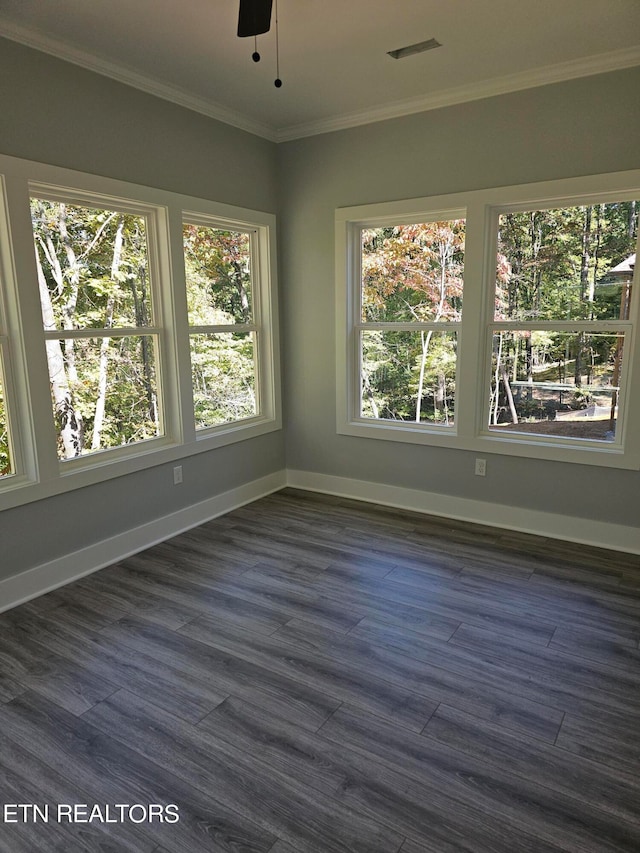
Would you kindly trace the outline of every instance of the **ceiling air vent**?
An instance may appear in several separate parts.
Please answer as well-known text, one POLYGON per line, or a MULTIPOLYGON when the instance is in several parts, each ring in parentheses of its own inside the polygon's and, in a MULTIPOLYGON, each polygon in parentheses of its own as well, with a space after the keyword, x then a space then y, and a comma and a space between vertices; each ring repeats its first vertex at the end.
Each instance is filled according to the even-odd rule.
POLYGON ((399 59, 437 48, 443 46, 434 38, 394 50, 389 51, 388 55, 395 59, 399 59))

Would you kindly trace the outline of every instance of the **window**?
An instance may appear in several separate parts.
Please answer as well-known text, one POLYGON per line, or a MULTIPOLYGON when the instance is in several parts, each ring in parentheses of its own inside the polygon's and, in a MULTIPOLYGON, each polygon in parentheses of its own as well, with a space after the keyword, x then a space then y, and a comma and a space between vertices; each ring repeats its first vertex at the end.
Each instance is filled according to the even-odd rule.
POLYGON ((360 321, 358 325, 360 365, 360 394, 359 413, 363 418, 420 423, 449 427, 455 423, 455 397, 458 329, 462 310, 464 236, 464 218, 404 224, 360 228, 360 321))
POLYGON ((196 429, 200 430, 254 417, 258 414, 257 361, 259 325, 253 260, 256 251, 255 232, 232 229, 202 222, 189 221, 184 224, 183 231, 195 423, 196 429))
POLYGON ((162 397, 158 384, 159 344, 158 308, 150 258, 150 214, 132 209, 117 209, 76 204, 65 194, 31 197, 31 212, 39 290, 59 459, 64 460, 157 437, 163 434, 162 397))
POLYGON ((640 393, 633 391, 632 375, 640 370, 640 350, 636 338, 637 297, 633 297, 640 191, 640 171, 336 210, 336 248, 338 356, 337 361, 337 429, 343 434, 600 465, 640 468, 640 393))
POLYGON ((492 361, 488 427, 506 437, 517 433, 599 441, 622 441, 619 424, 623 424, 625 344, 632 332, 630 317, 633 269, 638 231, 638 201, 630 200, 577 206, 499 213, 498 225, 497 269, 492 337, 492 361))
POLYGON ((0 188, 5 188, 0 207, 0 510, 281 429, 275 274, 275 216, 0 155, 0 188))

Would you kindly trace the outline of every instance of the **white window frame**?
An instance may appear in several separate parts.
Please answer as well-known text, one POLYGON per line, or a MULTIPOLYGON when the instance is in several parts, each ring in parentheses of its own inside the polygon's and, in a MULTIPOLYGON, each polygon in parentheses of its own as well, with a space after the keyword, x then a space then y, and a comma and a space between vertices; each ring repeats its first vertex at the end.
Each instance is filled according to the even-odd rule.
MULTIPOLYGON (((358 286, 349 288, 347 310, 353 338, 350 348, 351 355, 347 381, 352 392, 348 396, 349 419, 351 423, 360 423, 376 427, 380 425, 392 431, 423 433, 427 432, 456 434, 457 414, 454 414, 454 424, 445 426, 411 421, 398 422, 386 419, 377 420, 361 415, 361 363, 362 355, 361 336, 366 330, 411 331, 427 331, 456 333, 459 347, 462 325, 460 321, 421 322, 417 321, 379 322, 366 321, 362 319, 362 284, 362 231, 366 229, 467 219, 466 207, 446 209, 433 209, 410 216, 378 216, 348 223, 347 239, 352 243, 350 263, 351 276, 358 286)), ((455 412, 457 413, 457 392, 455 412)), ((463 307, 464 303, 464 287, 463 283, 463 307)), ((457 358, 456 375, 459 362, 457 358)))
POLYGON ((20 306, 17 297, 16 278, 4 175, 0 177, 0 370, 2 374, 8 434, 13 473, 0 479, 0 490, 7 493, 14 493, 33 481, 37 475, 36 461, 32 452, 33 444, 29 403, 28 382, 21 324, 20 306))
POLYGON ((191 211, 183 211, 183 226, 187 224, 245 233, 250 237, 250 262, 253 323, 247 324, 229 324, 198 326, 187 325, 189 338, 194 335, 240 332, 254 333, 254 366, 256 406, 256 414, 239 420, 195 429, 197 440, 226 435, 242 426, 247 429, 275 419, 276 379, 272 366, 274 362, 273 336, 268 332, 273 326, 273 304, 270 298, 270 270, 269 266, 270 248, 267 230, 263 226, 191 211))
POLYGON ((0 279, 0 392, 4 401, 5 417, 5 427, 8 438, 9 457, 12 470, 7 474, 0 473, 0 482, 6 482, 5 478, 15 477, 16 473, 21 470, 22 466, 16 458, 14 435, 15 429, 12 415, 13 405, 13 388, 11 362, 9 351, 10 340, 7 329, 7 325, 4 319, 5 311, 3 305, 2 283, 0 279))
MULTIPOLYGON (((621 425, 622 441, 598 442, 521 433, 497 434, 488 428, 489 380, 491 365, 491 332, 495 325, 493 307, 497 242, 497 225, 499 214, 506 211, 564 207, 640 198, 640 170, 600 175, 337 209, 335 214, 336 268, 336 343, 337 431, 341 434, 499 454, 640 470, 640 393, 630 394, 634 376, 640 376, 640 344, 637 332, 640 297, 640 274, 635 270, 635 295, 632 299, 629 321, 610 321, 609 326, 626 327, 622 396, 625 401, 621 425), (367 226, 448 218, 451 210, 466 218, 462 317, 458 339, 455 421, 454 428, 404 422, 377 421, 359 416, 360 379, 359 352, 360 230, 367 226)), ((587 324, 591 328, 602 327, 606 320, 587 324)))
POLYGON ((102 209, 142 217, 145 221, 145 227, 149 269, 149 285, 153 323, 144 327, 82 328, 68 332, 63 329, 42 332, 44 340, 53 340, 108 337, 113 339, 123 336, 149 336, 155 340, 154 353, 156 365, 156 377, 161 435, 125 445, 97 450, 71 459, 60 459, 61 474, 110 463, 118 459, 125 459, 163 447, 179 443, 181 434, 181 424, 171 413, 176 411, 177 398, 175 383, 166 382, 164 378, 171 374, 169 360, 175 358, 170 331, 170 312, 167 308, 166 288, 161 287, 161 268, 165 267, 168 248, 165 211, 158 206, 76 189, 29 181, 29 199, 36 198, 86 208, 102 209))
POLYGON ((0 210, 0 260, 8 330, 2 345, 9 354, 5 370, 11 425, 15 475, 0 479, 0 510, 8 508, 179 459, 281 429, 281 413, 276 260, 275 215, 157 189, 0 155, 0 187, 4 188, 0 210), (69 460, 58 460, 37 276, 29 202, 31 194, 53 199, 56 192, 68 202, 145 214, 149 228, 150 277, 154 278, 157 288, 153 326, 141 331, 159 334, 160 366, 157 385, 162 387, 165 435, 121 447, 102 450, 69 460), (183 217, 193 215, 231 223, 254 232, 260 283, 260 414, 255 417, 196 432, 194 421, 182 230, 183 217))

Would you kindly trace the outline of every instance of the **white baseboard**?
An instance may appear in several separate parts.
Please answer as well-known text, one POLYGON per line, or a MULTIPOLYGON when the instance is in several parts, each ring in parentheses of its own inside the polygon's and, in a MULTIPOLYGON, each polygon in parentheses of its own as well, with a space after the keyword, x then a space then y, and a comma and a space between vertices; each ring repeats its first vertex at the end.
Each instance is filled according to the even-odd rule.
POLYGON ((174 536, 287 486, 380 504, 442 517, 461 520, 583 544, 640 554, 640 529, 632 527, 526 509, 312 472, 288 469, 277 472, 72 553, 35 567, 15 576, 0 581, 0 612, 6 610, 114 563, 174 536))
POLYGON ((576 517, 555 514, 469 499, 306 471, 288 469, 287 474, 287 486, 375 503, 428 514, 482 524, 500 528, 631 553, 640 554, 640 528, 625 526, 576 517))
POLYGON ((282 470, 223 493, 85 548, 35 567, 12 577, 0 581, 0 612, 4 611, 121 560, 151 546, 282 488, 286 485, 286 473, 282 470))

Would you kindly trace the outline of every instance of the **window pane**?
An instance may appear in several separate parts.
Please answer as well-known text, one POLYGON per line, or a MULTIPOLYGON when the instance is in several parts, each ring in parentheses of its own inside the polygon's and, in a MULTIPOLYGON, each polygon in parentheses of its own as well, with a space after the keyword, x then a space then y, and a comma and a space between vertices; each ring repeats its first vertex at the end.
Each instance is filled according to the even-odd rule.
POLYGON ((252 417, 257 414, 256 391, 255 347, 255 333, 222 333, 209 335, 191 335, 191 358, 196 428, 200 429, 252 417))
POLYGON ((362 331, 361 372, 361 416, 366 418, 427 423, 431 425, 453 426, 454 422, 457 336, 455 332, 402 332, 362 331))
POLYGON ((204 325, 247 324, 252 322, 251 256, 250 233, 224 230, 208 226, 185 224, 183 230, 189 318, 190 325, 204 325))
POLYGON ((126 445, 156 437, 162 433, 159 411, 156 371, 156 341, 154 335, 129 337, 90 338, 46 342, 54 411, 58 436, 58 455, 60 459, 68 459, 100 450, 126 445))
POLYGON ((363 229, 361 233, 361 255, 362 271, 361 294, 361 317, 364 322, 459 321, 461 317, 465 228, 465 220, 446 221, 363 229))
POLYGON ((8 426, 8 420, 5 401, 2 371, 2 364, 0 358, 0 478, 8 476, 14 473, 9 439, 8 426))
POLYGON ((147 326, 152 324, 147 238, 145 218, 110 210, 85 207, 34 198, 31 202, 31 212, 38 267, 41 303, 45 330, 147 326))
POLYGON ((498 332, 493 335, 493 356, 489 422, 490 429, 596 440, 614 440, 616 430, 624 339, 624 334, 585 333, 577 334, 562 332, 535 331, 531 332, 498 332))
POLYGON ((633 201, 547 210, 540 210, 503 214, 499 221, 495 318, 520 320, 627 319, 629 315, 630 286, 635 262, 639 202, 633 201))

